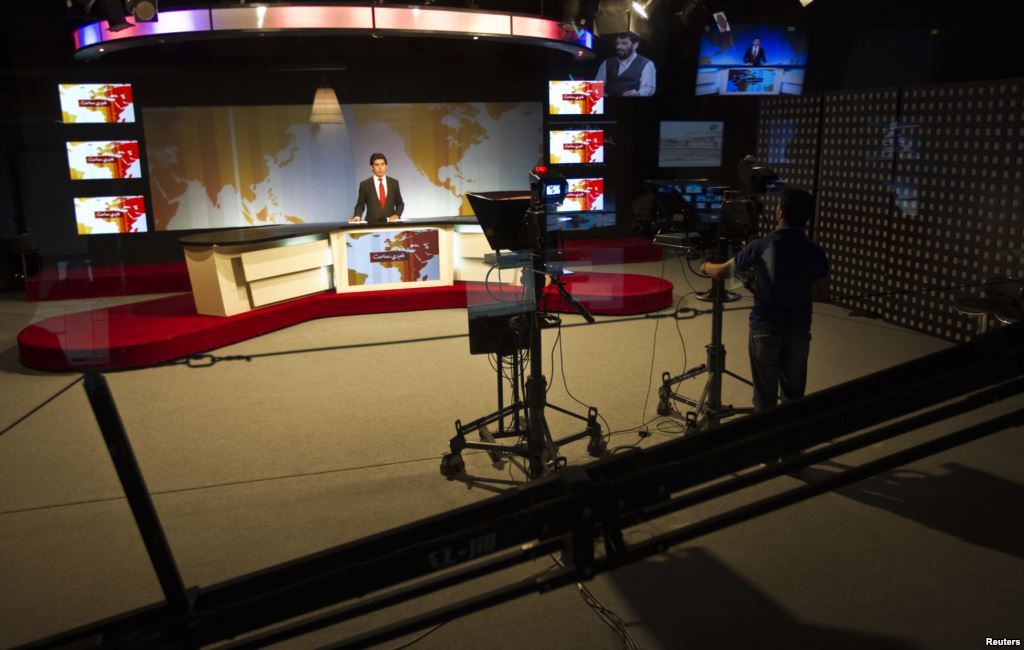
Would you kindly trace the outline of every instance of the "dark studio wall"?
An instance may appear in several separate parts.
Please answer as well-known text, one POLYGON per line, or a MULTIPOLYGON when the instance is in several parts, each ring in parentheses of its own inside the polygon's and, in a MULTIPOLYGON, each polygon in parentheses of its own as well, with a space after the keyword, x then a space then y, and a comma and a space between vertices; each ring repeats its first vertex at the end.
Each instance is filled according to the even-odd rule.
MULTIPOLYGON (((74 230, 64 145, 69 130, 58 123, 57 82, 127 81, 134 84, 137 106, 308 104, 322 73, 294 68, 344 65, 345 70, 325 73, 343 103, 433 101, 541 101, 549 78, 591 77, 601 59, 612 54, 610 38, 597 39, 598 60, 578 63, 562 52, 518 45, 436 39, 282 36, 148 47, 117 53, 91 63, 72 61, 67 10, 62 0, 43 0, 31 3, 6 3, 0 8, 4 41, 0 114, 0 238, 31 228, 45 259, 89 259, 98 264, 180 260, 177 240, 184 231, 79 237, 74 230)), ((805 29, 809 38, 808 93, 903 84, 1008 77, 1020 74, 1020 57, 1013 56, 1009 20, 977 20, 977 16, 998 16, 998 3, 983 0, 968 7, 951 8, 922 2, 891 3, 878 0, 818 0, 805 10, 796 0, 706 1, 683 22, 675 17, 682 0, 654 4, 652 36, 640 46, 658 65, 658 93, 653 99, 609 101, 608 177, 620 209, 618 232, 629 232, 631 199, 642 194, 644 178, 701 177, 735 185, 735 163, 757 148, 758 99, 746 97, 695 97, 693 92, 698 41, 701 31, 711 27, 710 11, 726 9, 731 22, 792 25, 805 29), (723 120, 726 131, 721 168, 668 170, 657 168, 657 139, 660 120, 723 120)), ((76 125, 75 137, 108 137, 104 128, 76 125)), ((560 4, 547 3, 548 17, 561 18, 560 4)), ((141 123, 124 130, 142 139, 141 123)), ((537 13, 542 5, 516 8, 537 13)))

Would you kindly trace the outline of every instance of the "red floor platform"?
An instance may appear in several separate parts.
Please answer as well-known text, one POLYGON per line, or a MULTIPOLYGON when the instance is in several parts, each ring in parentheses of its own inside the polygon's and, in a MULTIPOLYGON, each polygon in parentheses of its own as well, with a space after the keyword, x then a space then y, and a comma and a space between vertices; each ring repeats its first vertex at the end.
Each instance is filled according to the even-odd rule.
MULTIPOLYGON (((20 362, 25 366, 47 371, 90 370, 113 370, 150 366, 221 347, 316 318, 351 315, 465 307, 475 293, 483 300, 486 290, 481 283, 457 283, 453 286, 346 294, 322 293, 265 307, 236 316, 224 318, 197 314, 191 293, 182 294, 115 307, 75 313, 43 320, 26 327, 18 336, 20 362)), ((645 275, 598 273, 579 273, 567 278, 566 285, 573 296, 594 315, 623 315, 655 311, 671 304, 673 285, 665 280, 645 275)), ((547 305, 550 310, 568 312, 575 311, 548 287, 547 305)))
MULTIPOLYGON (((184 261, 171 263, 139 264, 124 266, 72 266, 48 268, 26 280, 25 298, 30 301, 61 300, 98 297, 191 291, 187 269, 184 261)), ((637 238, 615 238, 608 239, 570 240, 562 243, 563 256, 569 264, 587 264, 600 265, 661 261, 662 250, 648 240, 637 238)))
POLYGON ((599 265, 661 261, 663 253, 662 248, 653 244, 651 240, 639 238, 612 238, 604 239, 570 240, 562 242, 562 248, 564 257, 567 262, 589 263, 599 265))
POLYGON ((156 293, 191 292, 191 287, 185 262, 167 263, 104 267, 100 266, 80 266, 48 268, 26 279, 25 290, 26 300, 31 301, 57 300, 156 293))

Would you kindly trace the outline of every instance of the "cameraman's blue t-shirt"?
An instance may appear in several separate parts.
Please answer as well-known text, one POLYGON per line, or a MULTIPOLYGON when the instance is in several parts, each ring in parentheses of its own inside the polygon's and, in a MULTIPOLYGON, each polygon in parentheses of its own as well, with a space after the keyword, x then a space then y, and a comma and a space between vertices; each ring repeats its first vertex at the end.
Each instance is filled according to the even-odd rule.
POLYGON ((750 316, 750 327, 773 330, 786 329, 810 330, 812 306, 812 283, 828 275, 828 263, 823 250, 816 244, 808 239, 802 228, 781 228, 764 237, 750 242, 735 256, 735 266, 740 272, 754 269, 756 276, 753 291, 755 304, 750 316))

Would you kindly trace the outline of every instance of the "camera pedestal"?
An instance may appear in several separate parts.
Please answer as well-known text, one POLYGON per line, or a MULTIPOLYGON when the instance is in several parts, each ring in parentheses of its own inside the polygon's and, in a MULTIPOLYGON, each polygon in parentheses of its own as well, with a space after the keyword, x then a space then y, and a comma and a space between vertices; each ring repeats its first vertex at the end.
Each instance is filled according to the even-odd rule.
POLYGON ((725 290, 724 279, 713 279, 711 291, 697 294, 697 299, 712 304, 712 342, 706 346, 707 361, 674 377, 667 371, 663 373, 657 409, 659 415, 666 416, 678 411, 674 407, 673 402, 680 402, 693 408, 685 414, 687 434, 715 427, 724 419, 737 415, 753 413, 753 408, 721 404, 723 376, 728 376, 749 386, 753 386, 750 381, 726 369, 726 349, 722 342, 722 332, 724 304, 740 300, 740 295, 725 290), (683 381, 697 377, 707 373, 707 380, 699 398, 695 400, 675 392, 675 387, 683 381))
MULTIPOLYGON (((509 320, 515 339, 510 355, 498 354, 498 410, 466 424, 456 420, 456 434, 450 441, 450 453, 443 455, 440 467, 441 474, 450 479, 465 472, 465 463, 461 454, 464 449, 480 449, 488 452, 493 463, 499 463, 506 454, 527 459, 529 478, 538 478, 565 465, 565 458, 558 455, 560 446, 589 437, 587 452, 597 458, 604 454, 607 444, 598 421, 597 408, 589 407, 585 417, 549 403, 547 399, 547 381, 543 374, 542 329, 561 324, 557 317, 541 312, 535 303, 530 311, 509 320), (586 422, 583 430, 558 439, 553 439, 544 414, 549 408, 586 422), (504 405, 502 356, 511 357, 513 394, 510 405, 504 405), (518 351, 524 347, 529 350, 529 373, 521 391, 520 382, 525 373, 523 356, 518 351), (481 441, 468 441, 466 435, 478 430, 481 441), (501 444, 497 438, 515 438, 515 444, 501 444), (498 434, 491 433, 487 426, 497 422, 498 434), (505 428, 506 418, 511 418, 511 427, 505 428)), ((532 287, 535 298, 543 295, 546 278, 550 279, 564 300, 575 308, 591 324, 594 320, 584 307, 575 301, 557 276, 549 273, 546 264, 545 230, 546 206, 539 200, 540 192, 536 192, 523 218, 514 220, 494 218, 501 209, 514 214, 516 205, 497 193, 468 196, 494 249, 530 250, 530 265, 523 273, 524 288, 532 287), (502 242, 499 227, 508 227, 514 238, 502 242)))

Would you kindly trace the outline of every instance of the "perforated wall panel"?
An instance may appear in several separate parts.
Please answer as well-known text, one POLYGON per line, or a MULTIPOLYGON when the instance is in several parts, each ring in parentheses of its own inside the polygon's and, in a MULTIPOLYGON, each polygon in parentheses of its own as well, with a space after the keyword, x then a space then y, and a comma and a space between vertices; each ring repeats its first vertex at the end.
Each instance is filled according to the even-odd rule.
MULTIPOLYGON (((816 193, 822 96, 786 96, 776 98, 763 99, 759 105, 759 120, 756 157, 771 168, 784 182, 816 193)), ((763 201, 765 209, 759 225, 760 236, 764 236, 775 227, 775 212, 778 195, 768 194, 763 201)))
POLYGON ((951 305, 959 290, 914 291, 922 287, 978 284, 996 276, 1024 277, 1021 254, 1024 243, 1022 204, 1022 170, 1024 166, 1024 84, 1019 80, 936 86, 910 87, 904 90, 893 183, 897 198, 894 207, 890 266, 897 296, 886 316, 894 323, 955 341, 967 340, 977 332, 978 320, 957 314, 951 305))
POLYGON ((817 199, 817 240, 829 256, 833 301, 857 311, 884 317, 890 304, 887 292, 891 284, 887 269, 889 257, 890 219, 892 198, 890 181, 894 164, 891 134, 896 122, 898 97, 897 88, 832 94, 824 96, 821 147, 817 199))

